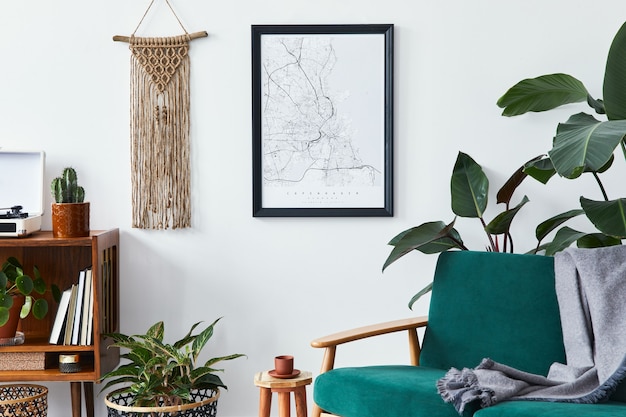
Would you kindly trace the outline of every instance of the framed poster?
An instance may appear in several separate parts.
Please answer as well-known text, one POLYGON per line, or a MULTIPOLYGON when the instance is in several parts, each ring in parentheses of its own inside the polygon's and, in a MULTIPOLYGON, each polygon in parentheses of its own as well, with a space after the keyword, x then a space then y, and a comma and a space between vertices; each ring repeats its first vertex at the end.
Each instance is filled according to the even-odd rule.
POLYGON ((253 217, 331 216, 392 216, 393 192, 393 25, 389 24, 357 25, 252 25, 253 202, 253 217))

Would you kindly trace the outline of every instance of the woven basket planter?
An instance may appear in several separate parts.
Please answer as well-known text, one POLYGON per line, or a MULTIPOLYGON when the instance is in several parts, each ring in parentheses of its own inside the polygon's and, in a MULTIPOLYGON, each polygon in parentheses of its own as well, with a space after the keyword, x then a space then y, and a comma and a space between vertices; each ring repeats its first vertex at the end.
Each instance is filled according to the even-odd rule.
POLYGON ((108 417, 215 417, 217 414, 217 401, 220 395, 219 390, 200 390, 192 392, 193 403, 186 404, 175 406, 153 407, 141 407, 129 406, 133 398, 132 394, 114 392, 110 394, 105 398, 105 402, 108 412, 108 417))
POLYGON ((47 398, 48 390, 45 386, 26 384, 21 385, 6 385, 0 386, 0 416, 29 417, 46 417, 48 407, 47 398))

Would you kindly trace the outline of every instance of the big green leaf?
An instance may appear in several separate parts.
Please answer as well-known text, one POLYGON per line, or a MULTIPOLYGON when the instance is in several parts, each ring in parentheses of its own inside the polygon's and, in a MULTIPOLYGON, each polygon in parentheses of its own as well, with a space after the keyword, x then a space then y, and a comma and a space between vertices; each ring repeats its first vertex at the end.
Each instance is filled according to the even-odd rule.
POLYGON ((488 233, 496 235, 501 234, 509 233, 510 227, 513 220, 516 215, 519 211, 529 200, 525 195, 521 202, 515 207, 511 209, 505 211, 496 216, 485 228, 488 233))
POLYGON ((575 217, 584 213, 583 209, 575 209, 557 215, 551 218, 546 220, 540 224, 536 228, 536 239, 540 242, 551 232, 563 223, 570 219, 575 217))
POLYGON ((0 306, 0 326, 3 326, 8 322, 9 318, 9 309, 3 306, 0 306))
POLYGON ((513 195, 515 191, 528 175, 525 171, 525 167, 538 161, 544 157, 541 155, 534 158, 527 162, 521 167, 516 170, 500 189, 496 195, 497 199, 497 203, 504 203, 508 206, 513 195))
POLYGON ((33 314, 35 318, 40 319, 41 319, 47 314, 48 310, 48 304, 46 300, 44 299, 38 299, 33 303, 32 310, 33 314))
POLYGON ((410 310, 411 309, 416 301, 424 295, 431 291, 433 286, 433 282, 431 282, 425 287, 413 296, 409 302, 408 306, 410 310))
POLYGON ((603 88, 603 92, 604 104, 607 116, 609 120, 621 120, 626 119, 626 71, 623 70, 626 68, 626 24, 623 24, 614 38, 610 48, 606 64, 603 88))
POLYGON ((588 234, 578 239, 577 244, 579 248, 593 248, 613 246, 617 245, 621 245, 621 240, 617 238, 600 233, 591 233, 593 234, 588 234))
POLYGON ((545 184, 557 173, 552 162, 548 156, 543 158, 529 163, 524 167, 524 172, 541 183, 545 184))
POLYGON ((545 254, 548 256, 552 256, 556 253, 561 251, 566 248, 579 239, 584 237, 586 233, 578 231, 568 227, 564 227, 556 233, 554 240, 551 243, 547 245, 545 254))
POLYGON ((622 238, 626 238, 626 198, 621 198, 616 200, 606 201, 596 201, 580 197, 581 206, 589 219, 599 231, 607 235, 622 238))
POLYGON ((481 218, 487 206, 489 182, 487 177, 483 171, 481 166, 477 163, 467 154, 459 152, 453 171, 451 181, 451 199, 453 212, 460 217, 481 218))
POLYGON ((513 116, 523 114, 529 112, 538 112, 550 110, 565 104, 580 102, 587 100, 589 94, 583 83, 571 76, 566 74, 550 74, 531 79, 522 80, 512 87, 498 100, 497 105, 504 109, 502 114, 505 116, 513 116))
POLYGON ((436 248, 440 248, 439 252, 443 252, 453 247, 461 247, 462 243, 458 234, 453 228, 454 221, 448 225, 441 221, 423 223, 419 226, 409 229, 401 233, 388 243, 394 247, 384 264, 382 270, 406 254, 416 249, 421 251, 425 247, 427 247, 435 253, 436 248), (449 236, 453 236, 458 239, 458 243, 448 238, 449 236))
POLYGON ((586 171, 599 172, 610 159, 615 149, 626 134, 626 120, 600 122, 590 115, 584 113, 580 113, 570 117, 567 122, 559 124, 552 149, 549 153, 550 158, 556 170, 561 176, 572 179, 576 178, 586 171))

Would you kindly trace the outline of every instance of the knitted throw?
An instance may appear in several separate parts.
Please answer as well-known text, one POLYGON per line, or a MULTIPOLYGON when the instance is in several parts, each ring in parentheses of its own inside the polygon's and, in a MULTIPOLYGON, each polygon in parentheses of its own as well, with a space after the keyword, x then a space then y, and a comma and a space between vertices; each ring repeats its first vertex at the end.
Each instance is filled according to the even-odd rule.
POLYGON ((190 131, 189 113, 190 109, 189 73, 189 35, 173 37, 146 38, 130 36, 131 62, 131 115, 132 227, 150 229, 187 228, 191 222, 190 199, 189 137, 190 131))

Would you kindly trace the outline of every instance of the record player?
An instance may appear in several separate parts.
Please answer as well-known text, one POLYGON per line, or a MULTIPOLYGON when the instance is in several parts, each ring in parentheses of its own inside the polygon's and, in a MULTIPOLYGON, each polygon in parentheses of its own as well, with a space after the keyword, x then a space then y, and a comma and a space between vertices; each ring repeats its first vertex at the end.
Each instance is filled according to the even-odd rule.
POLYGON ((43 182, 45 154, 40 151, 12 151, 0 149, 0 168, 2 172, 0 176, 0 237, 23 237, 41 229, 43 200, 43 182))

